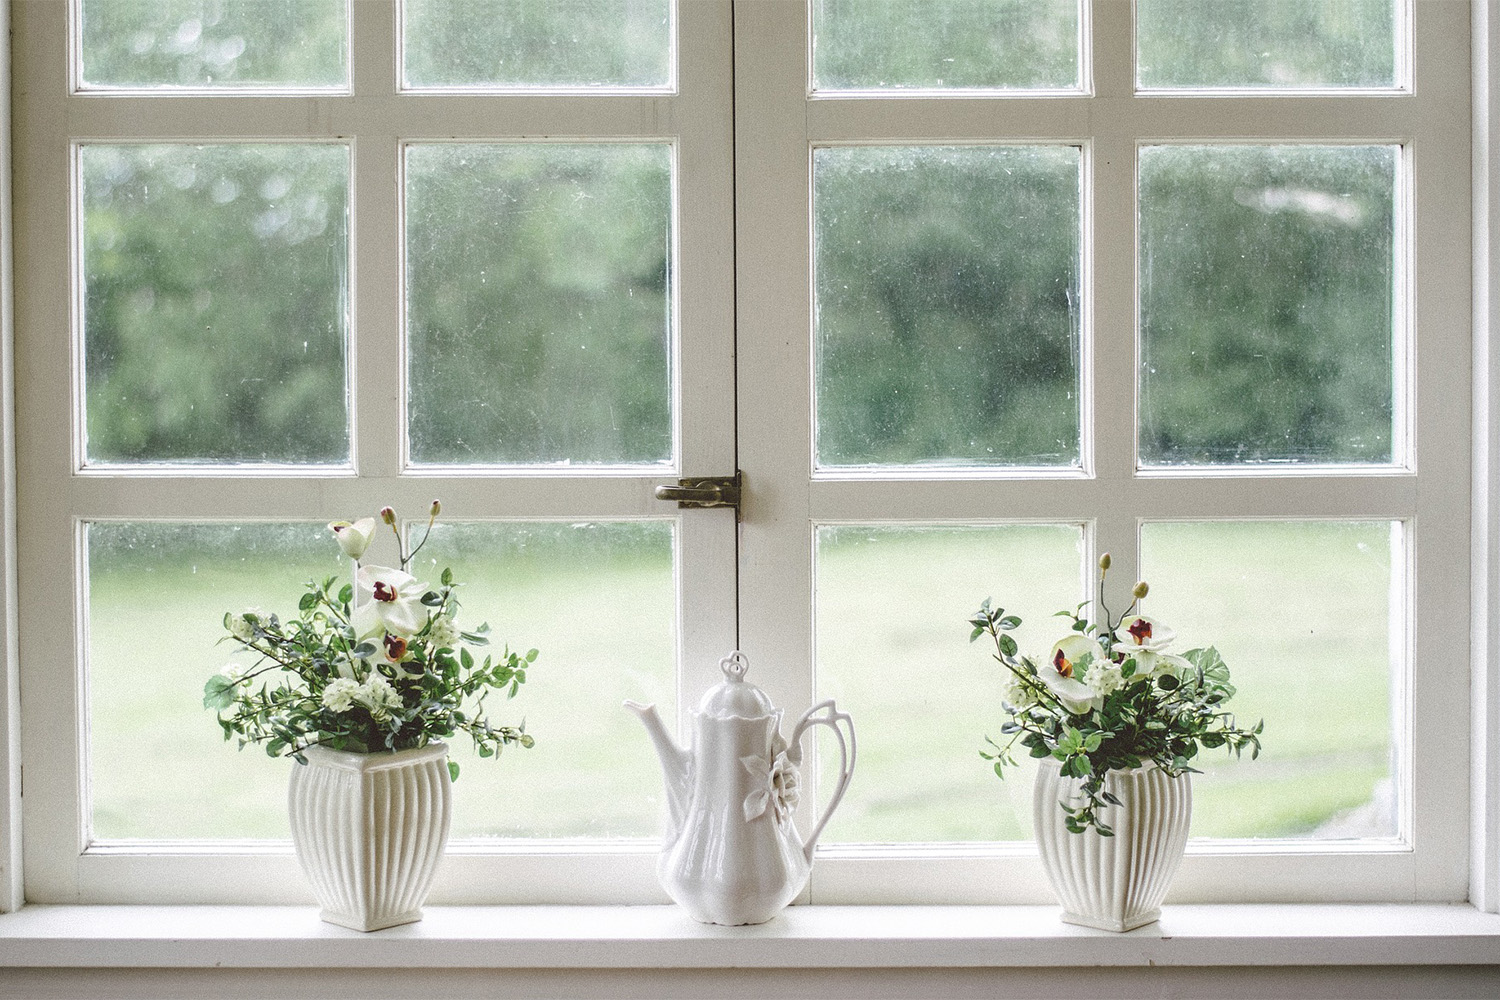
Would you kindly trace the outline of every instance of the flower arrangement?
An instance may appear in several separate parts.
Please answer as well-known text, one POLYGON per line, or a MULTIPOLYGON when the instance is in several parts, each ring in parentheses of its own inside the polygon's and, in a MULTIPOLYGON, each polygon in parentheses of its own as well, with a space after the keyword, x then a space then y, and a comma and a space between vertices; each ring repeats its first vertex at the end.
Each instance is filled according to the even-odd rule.
MULTIPOLYGON (((225 638, 256 658, 250 663, 232 662, 205 684, 203 706, 215 710, 226 741, 238 735, 240 748, 261 743, 269 756, 290 756, 305 765, 304 751, 313 745, 361 753, 416 748, 463 731, 472 738, 480 757, 497 756, 508 743, 530 748, 534 739, 520 727, 490 725, 485 716, 483 700, 494 689, 504 689, 514 698, 538 652, 505 652, 478 660, 469 648, 488 644, 488 624, 464 631, 455 621, 459 607, 452 571, 445 568, 434 590, 405 571, 427 540, 442 505, 434 500, 422 541, 408 554, 393 508, 383 507, 378 517, 396 533, 400 568, 360 563, 377 530, 376 518, 333 522, 328 526, 355 567, 355 582, 335 589, 337 578, 308 582, 295 618, 285 620, 256 608, 224 615, 225 638)), ((449 760, 450 775, 456 780, 459 765, 449 760)))
POLYGON ((1121 804, 1104 786, 1107 772, 1140 767, 1150 761, 1173 777, 1198 770, 1190 765, 1201 748, 1226 747, 1238 757, 1248 747, 1253 760, 1259 753, 1263 721, 1248 729, 1240 728, 1224 705, 1235 694, 1228 668, 1214 646, 1189 650, 1179 655, 1167 651, 1176 635, 1153 618, 1134 613, 1150 587, 1139 581, 1132 590, 1132 604, 1114 618, 1104 603, 1104 581, 1111 562, 1107 553, 1100 558, 1096 620, 1082 615, 1089 601, 1055 615, 1071 619, 1070 633, 1055 643, 1043 663, 1021 655, 1012 632, 1022 620, 985 600, 971 621, 971 642, 989 634, 996 647, 994 657, 1008 672, 1002 700, 1010 719, 1000 730, 1011 738, 1002 745, 987 737, 991 752, 980 752, 1001 778, 1016 762, 1011 752, 1017 740, 1036 758, 1058 759, 1063 775, 1080 779, 1079 800, 1061 802, 1069 832, 1080 833, 1092 826, 1103 837, 1114 833, 1097 813, 1104 804, 1121 804))

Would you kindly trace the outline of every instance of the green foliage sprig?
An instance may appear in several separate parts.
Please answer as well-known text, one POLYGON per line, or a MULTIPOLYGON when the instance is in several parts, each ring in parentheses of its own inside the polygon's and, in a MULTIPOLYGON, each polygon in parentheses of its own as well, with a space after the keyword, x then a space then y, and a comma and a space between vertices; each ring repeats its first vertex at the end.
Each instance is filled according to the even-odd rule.
MULTIPOLYGON (((330 524, 344 551, 356 560, 356 583, 338 586, 337 578, 309 582, 293 619, 253 609, 224 615, 225 640, 255 658, 248 667, 234 662, 205 683, 203 706, 215 710, 226 741, 238 737, 240 748, 259 743, 270 756, 289 756, 305 764, 304 750, 314 745, 361 753, 410 749, 466 732, 482 758, 498 756, 506 745, 533 746, 524 726, 493 725, 485 716, 485 697, 497 689, 515 697, 539 651, 503 652, 478 659, 471 649, 489 644, 488 623, 466 631, 455 624, 459 605, 452 569, 443 569, 438 587, 429 589, 404 571, 411 558, 398 531, 402 570, 358 563, 375 530, 375 519, 330 524)), ((395 528, 394 512, 384 507, 380 518, 395 528)), ((428 523, 428 533, 441 505, 434 500, 428 523)), ((456 780, 459 765, 449 760, 450 775, 456 780)))
POLYGON ((1134 585, 1131 605, 1115 618, 1104 603, 1104 582, 1111 560, 1107 553, 1100 560, 1096 619, 1083 615, 1090 602, 1056 614, 1070 620, 1070 629, 1042 663, 1021 654, 1012 633, 1022 620, 985 600, 971 620, 971 642, 988 634, 995 644, 994 658, 1008 673, 1002 705, 1011 718, 1000 729, 1009 738, 1003 744, 987 737, 989 750, 980 752, 1001 779, 1016 762, 1012 749, 1018 741, 1033 757, 1059 760, 1063 775, 1079 779, 1078 798, 1061 802, 1069 832, 1080 833, 1091 827, 1104 837, 1114 832, 1099 816, 1102 807, 1121 803, 1104 785, 1107 773, 1153 764, 1174 777, 1198 770, 1191 765, 1201 748, 1226 748, 1238 757, 1247 748, 1258 757, 1263 721, 1242 729, 1224 706, 1235 693, 1227 666, 1214 647, 1191 649, 1180 655, 1165 652, 1175 635, 1157 621, 1134 613, 1149 589, 1144 581, 1134 585))

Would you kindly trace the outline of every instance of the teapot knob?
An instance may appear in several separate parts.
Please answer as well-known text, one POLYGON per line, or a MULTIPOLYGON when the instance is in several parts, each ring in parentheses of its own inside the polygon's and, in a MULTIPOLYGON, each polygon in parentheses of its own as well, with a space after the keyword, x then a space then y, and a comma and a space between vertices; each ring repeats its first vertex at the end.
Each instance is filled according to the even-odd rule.
POLYGON ((748 669, 748 659, 741 651, 737 651, 719 660, 719 667, 729 681, 743 681, 748 669))

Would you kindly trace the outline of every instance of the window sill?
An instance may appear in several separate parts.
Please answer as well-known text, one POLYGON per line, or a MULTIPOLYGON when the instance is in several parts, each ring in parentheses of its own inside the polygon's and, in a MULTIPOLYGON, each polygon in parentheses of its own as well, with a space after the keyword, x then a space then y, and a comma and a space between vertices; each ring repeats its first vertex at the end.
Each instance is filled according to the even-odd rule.
POLYGON ((77 906, 35 905, 0 917, 0 967, 100 969, 814 969, 954 969, 995 968, 1500 965, 1500 915, 1479 912, 1467 904, 1310 905, 1180 905, 1167 907, 1161 922, 1121 935, 1062 924, 1055 906, 799 906, 761 926, 734 928, 699 925, 674 906, 561 906, 431 907, 422 922, 365 935, 321 922, 312 907, 77 906))

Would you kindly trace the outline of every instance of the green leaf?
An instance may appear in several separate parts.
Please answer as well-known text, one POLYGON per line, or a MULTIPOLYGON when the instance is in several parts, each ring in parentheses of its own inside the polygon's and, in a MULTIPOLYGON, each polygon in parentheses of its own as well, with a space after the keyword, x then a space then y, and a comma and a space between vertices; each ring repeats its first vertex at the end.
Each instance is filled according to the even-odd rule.
POLYGON ((461 666, 466 670, 471 670, 474 665, 474 659, 471 653, 466 648, 459 651, 461 666))
POLYGON ((451 586, 453 582, 453 576, 451 568, 446 568, 441 572, 440 583, 446 587, 451 586))
POLYGON ((299 603, 299 610, 305 612, 310 610, 317 606, 318 600, 318 593, 315 591, 309 591, 301 596, 299 603))
POLYGON ((1021 619, 1013 615, 1009 615, 999 620, 996 624, 999 628, 1005 630, 1013 630, 1021 624, 1021 619))
POLYGON ((436 607, 442 605, 442 598, 436 591, 428 591, 421 596, 420 601, 424 606, 431 607, 436 607))
POLYGON ((458 763, 450 758, 447 763, 450 777, 450 781, 456 782, 458 779, 460 769, 458 763))
POLYGON ((539 650, 534 648, 528 650, 524 658, 526 662, 531 663, 537 659, 539 655, 539 650))
POLYGON ((221 675, 214 675, 208 679, 204 686, 203 707, 208 709, 221 710, 229 708, 235 703, 235 690, 239 684, 221 675))
POLYGON ((354 593, 353 586, 349 584, 345 584, 340 590, 338 596, 338 600, 340 604, 347 605, 352 602, 354 593))
POLYGON ((1007 656, 1014 657, 1018 651, 1018 646, 1014 638, 1008 634, 1003 634, 998 637, 999 646, 1003 654, 1007 656))

